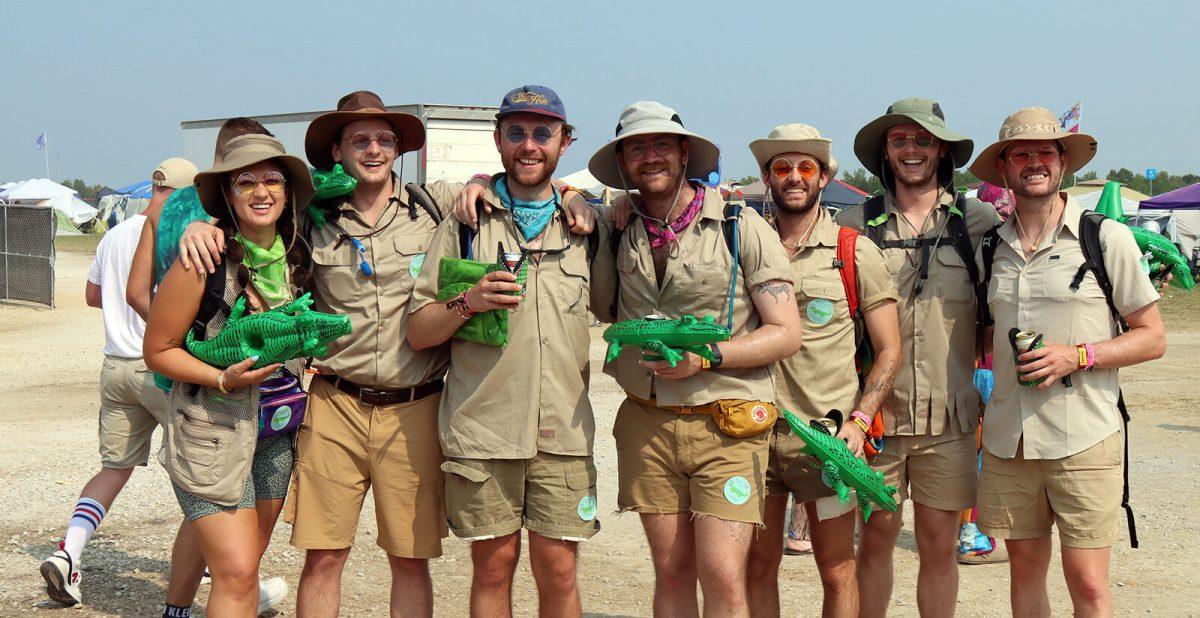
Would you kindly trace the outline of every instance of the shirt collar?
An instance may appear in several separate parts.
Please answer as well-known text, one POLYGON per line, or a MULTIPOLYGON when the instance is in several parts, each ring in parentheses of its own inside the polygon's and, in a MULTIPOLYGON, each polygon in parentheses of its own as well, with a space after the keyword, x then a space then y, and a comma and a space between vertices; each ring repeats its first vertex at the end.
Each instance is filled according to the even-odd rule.
MULTIPOLYGON (((963 215, 956 207, 956 196, 954 192, 942 190, 939 194, 938 204, 937 207, 943 209, 952 214, 963 215)), ((884 191, 884 216, 889 217, 898 213, 895 201, 895 197, 891 191, 884 191)))

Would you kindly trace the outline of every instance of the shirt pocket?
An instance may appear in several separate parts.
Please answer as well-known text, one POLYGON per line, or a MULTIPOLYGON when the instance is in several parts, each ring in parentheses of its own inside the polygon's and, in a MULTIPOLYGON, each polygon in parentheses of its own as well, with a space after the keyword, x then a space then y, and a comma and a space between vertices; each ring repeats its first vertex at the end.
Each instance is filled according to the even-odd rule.
POLYGON ((1103 293, 1095 277, 1095 273, 1089 269, 1080 282, 1078 289, 1073 289, 1071 285, 1075 278, 1083 261, 1081 257, 1077 260, 1057 259, 1048 259, 1043 262, 1037 274, 1041 287, 1040 293, 1044 298, 1063 303, 1081 299, 1103 298, 1103 293))
POLYGON ((849 317, 849 310, 844 287, 840 279, 836 280, 806 277, 801 279, 797 292, 797 300, 801 314, 805 316, 806 321, 805 328, 819 328, 836 320, 843 320, 849 317))
POLYGON ((558 262, 561 275, 555 285, 561 306, 567 313, 578 316, 587 317, 589 305, 588 301, 590 274, 586 260, 580 257, 564 255, 558 262))
POLYGON ((321 293, 327 293, 334 298, 329 299, 332 303, 335 299, 345 301, 356 294, 359 286, 358 274, 360 269, 357 253, 351 242, 347 241, 341 247, 314 247, 312 252, 315 280, 318 286, 324 288, 321 293))
POLYGON ((394 247, 398 262, 401 290, 404 294, 411 291, 424 266, 424 262, 428 245, 424 239, 407 237, 394 239, 394 247))
POLYGON ((974 293, 967 267, 954 248, 949 246, 937 249, 936 261, 939 268, 937 272, 930 271, 930 278, 936 278, 941 301, 947 303, 962 303, 974 301, 974 293))

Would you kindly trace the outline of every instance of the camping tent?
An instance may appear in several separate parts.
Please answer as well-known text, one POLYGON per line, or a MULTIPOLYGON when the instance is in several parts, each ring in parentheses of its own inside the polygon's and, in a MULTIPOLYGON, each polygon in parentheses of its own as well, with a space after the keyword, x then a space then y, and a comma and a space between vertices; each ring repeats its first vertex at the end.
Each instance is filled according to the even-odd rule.
POLYGON ((76 191, 47 179, 42 178, 19 182, 0 192, 0 199, 9 203, 36 203, 62 195, 75 195, 76 191))
POLYGON ((1169 215, 1174 222, 1175 235, 1172 239, 1183 247, 1184 255, 1190 257, 1200 244, 1200 183, 1188 186, 1144 200, 1139 204, 1138 219, 1169 215))
POLYGON ((102 229, 108 229, 133 216, 142 212, 148 207, 150 200, 146 198, 133 198, 128 195, 113 194, 101 198, 98 205, 99 212, 97 216, 99 222, 103 224, 102 229))
POLYGON ((150 180, 146 180, 116 189, 111 192, 114 194, 128 196, 133 199, 148 199, 152 197, 153 186, 150 180))
POLYGON ((602 196, 604 192, 605 186, 601 183, 589 172, 587 167, 559 179, 563 182, 586 193, 589 197, 598 198, 602 196))
POLYGON ((88 204, 73 194, 64 194, 45 201, 44 204, 63 214, 73 225, 78 226, 89 221, 95 217, 97 213, 97 209, 88 204))

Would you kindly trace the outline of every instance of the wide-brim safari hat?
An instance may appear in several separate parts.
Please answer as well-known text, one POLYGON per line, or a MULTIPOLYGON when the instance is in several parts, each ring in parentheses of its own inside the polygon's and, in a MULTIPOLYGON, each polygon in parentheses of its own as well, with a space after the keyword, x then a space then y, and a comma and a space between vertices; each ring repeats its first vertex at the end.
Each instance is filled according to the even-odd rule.
POLYGON ((1000 128, 998 140, 983 150, 969 168, 979 179, 997 186, 1006 186, 1005 179, 996 171, 994 162, 1000 154, 1011 142, 1026 140, 1053 140, 1058 141, 1067 155, 1067 164, 1062 172, 1064 177, 1081 169, 1096 155, 1097 145, 1095 138, 1088 134, 1068 132, 1062 127, 1057 118, 1050 110, 1039 107, 1021 109, 1007 117, 1000 128))
POLYGON ((835 178, 838 170, 838 162, 832 154, 831 140, 821 136, 818 130, 810 125, 795 123, 778 126, 771 130, 767 138, 754 140, 748 145, 757 162, 761 171, 765 171, 768 164, 774 157, 780 154, 793 152, 812 156, 823 164, 830 179, 835 178))
POLYGON ((674 109, 653 101, 638 101, 626 107, 620 115, 613 140, 601 147, 590 159, 588 169, 593 176, 606 186, 627 190, 632 189, 623 176, 617 156, 618 144, 625 138, 648 134, 671 134, 685 136, 691 145, 685 171, 685 178, 705 178, 717 168, 720 152, 715 143, 684 128, 682 121, 674 109))
POLYGON ((888 107, 885 113, 860 129, 854 140, 854 151, 858 159, 868 171, 877 177, 883 178, 883 146, 888 130, 896 125, 914 123, 920 126, 948 145, 948 153, 951 160, 951 169, 956 169, 967 164, 970 160, 973 149, 973 140, 948 130, 944 115, 939 104, 933 100, 918 98, 907 98, 895 102, 888 107))
POLYGON ((310 124, 305 135, 305 154, 311 164, 320 170, 331 170, 334 164, 330 146, 341 128, 354 121, 372 118, 379 118, 389 123, 398 139, 397 155, 418 150, 424 145, 426 137, 425 128, 419 117, 408 113, 387 111, 380 97, 371 91, 356 91, 342 97, 338 102, 336 110, 318 116, 310 124))
POLYGON ((286 170, 286 189, 292 200, 292 208, 298 209, 308 204, 315 191, 309 168, 300 158, 287 154, 282 144, 273 137, 259 134, 249 134, 232 138, 222 150, 220 162, 208 170, 195 175, 194 183, 198 196, 205 211, 214 218, 229 216, 229 208, 222 190, 222 184, 228 173, 269 160, 277 160, 286 170))

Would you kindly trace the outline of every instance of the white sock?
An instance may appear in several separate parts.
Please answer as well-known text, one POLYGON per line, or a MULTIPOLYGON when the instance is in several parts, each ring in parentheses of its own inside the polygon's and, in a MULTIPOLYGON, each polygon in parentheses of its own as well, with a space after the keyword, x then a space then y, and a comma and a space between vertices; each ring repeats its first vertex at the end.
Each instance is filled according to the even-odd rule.
POLYGON ((71 557, 75 563, 79 564, 82 551, 105 516, 106 512, 103 506, 92 498, 82 497, 78 501, 63 541, 63 548, 71 557))

